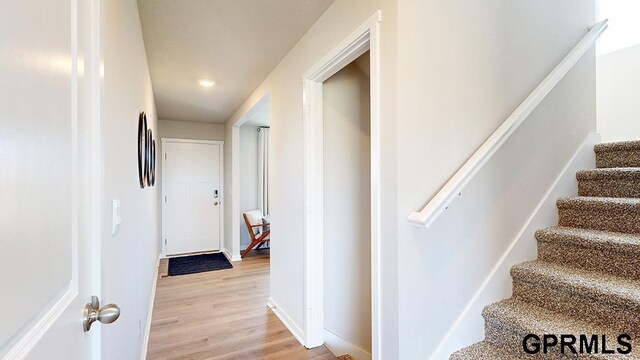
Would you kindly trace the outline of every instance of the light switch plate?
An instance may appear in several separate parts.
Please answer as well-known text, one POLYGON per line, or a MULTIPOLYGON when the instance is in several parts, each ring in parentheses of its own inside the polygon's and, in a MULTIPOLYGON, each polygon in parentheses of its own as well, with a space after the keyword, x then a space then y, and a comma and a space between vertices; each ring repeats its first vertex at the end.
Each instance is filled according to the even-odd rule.
POLYGON ((120 201, 119 199, 116 199, 112 200, 112 235, 116 235, 118 233, 120 225, 122 221, 120 206, 120 201))

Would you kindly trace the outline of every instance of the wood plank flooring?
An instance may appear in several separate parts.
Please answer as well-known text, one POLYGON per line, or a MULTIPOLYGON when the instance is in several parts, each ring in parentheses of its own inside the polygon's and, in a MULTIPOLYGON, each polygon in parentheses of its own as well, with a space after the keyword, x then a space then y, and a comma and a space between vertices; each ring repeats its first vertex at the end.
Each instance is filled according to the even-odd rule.
POLYGON ((234 263, 234 269, 171 277, 162 277, 158 279, 152 319, 147 360, 209 360, 254 359, 276 360, 283 359, 299 360, 309 359, 320 360, 337 359, 324 346, 308 350, 299 343, 282 323, 266 306, 269 292, 269 250, 255 251, 241 262, 234 263))

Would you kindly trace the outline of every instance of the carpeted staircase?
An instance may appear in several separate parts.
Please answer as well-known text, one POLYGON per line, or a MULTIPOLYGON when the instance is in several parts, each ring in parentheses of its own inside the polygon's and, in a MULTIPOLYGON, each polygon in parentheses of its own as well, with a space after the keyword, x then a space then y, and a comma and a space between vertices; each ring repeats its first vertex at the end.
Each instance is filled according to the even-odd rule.
MULTIPOLYGON (((640 343, 636 339, 640 334, 640 141, 603 144, 595 146, 597 169, 581 171, 577 174, 579 197, 558 199, 559 226, 537 231, 538 259, 512 267, 513 289, 512 298, 487 306, 482 313, 485 320, 485 340, 451 355, 450 360, 513 359, 557 359, 576 356, 566 347, 564 356, 560 354, 560 346, 550 347, 548 354, 529 355, 523 351, 523 339, 528 334, 537 334, 542 340, 543 334, 565 334, 606 335, 607 348, 615 350, 619 345, 617 341, 618 335, 626 333, 631 335, 633 345, 631 354, 602 354, 602 342, 598 354, 582 354, 577 357, 596 359, 640 359, 640 343)), ((578 353, 580 342, 575 346, 578 353)))

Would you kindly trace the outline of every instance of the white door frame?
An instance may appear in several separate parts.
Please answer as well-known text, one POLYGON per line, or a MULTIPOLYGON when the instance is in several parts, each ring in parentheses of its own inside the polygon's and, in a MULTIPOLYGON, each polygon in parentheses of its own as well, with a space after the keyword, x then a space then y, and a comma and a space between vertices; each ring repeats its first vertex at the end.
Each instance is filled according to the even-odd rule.
POLYGON ((311 348, 322 345, 324 341, 323 222, 323 82, 363 54, 370 50, 371 142, 371 243, 372 359, 379 359, 380 349, 380 272, 379 265, 380 229, 380 110, 380 33, 381 11, 378 10, 354 32, 303 75, 304 178, 304 339, 306 347, 311 348))
POLYGON ((219 163, 220 169, 219 175, 220 177, 220 188, 219 192, 220 196, 219 201, 220 205, 219 238, 220 243, 219 245, 221 252, 224 248, 224 211, 225 207, 224 188, 224 141, 210 140, 201 140, 174 138, 161 138, 162 146, 162 197, 161 201, 162 219, 162 239, 161 243, 162 253, 162 258, 167 256, 166 248, 167 246, 166 223, 166 205, 165 207, 167 193, 166 178, 167 175, 166 170, 166 163, 167 158, 166 153, 166 143, 184 143, 199 144, 220 145, 219 163))

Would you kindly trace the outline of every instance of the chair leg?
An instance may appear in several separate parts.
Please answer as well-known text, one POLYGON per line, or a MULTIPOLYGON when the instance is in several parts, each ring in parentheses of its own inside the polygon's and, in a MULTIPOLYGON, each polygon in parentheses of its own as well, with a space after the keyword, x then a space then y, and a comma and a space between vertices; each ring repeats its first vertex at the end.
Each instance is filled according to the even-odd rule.
POLYGON ((259 242, 260 241, 254 240, 245 250, 241 255, 241 259, 243 257, 253 249, 259 242))

